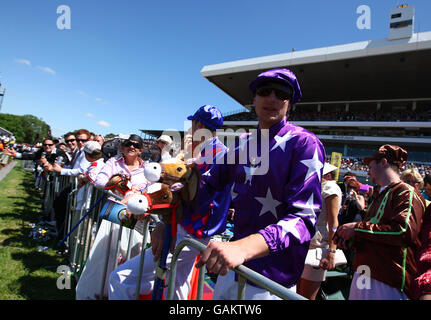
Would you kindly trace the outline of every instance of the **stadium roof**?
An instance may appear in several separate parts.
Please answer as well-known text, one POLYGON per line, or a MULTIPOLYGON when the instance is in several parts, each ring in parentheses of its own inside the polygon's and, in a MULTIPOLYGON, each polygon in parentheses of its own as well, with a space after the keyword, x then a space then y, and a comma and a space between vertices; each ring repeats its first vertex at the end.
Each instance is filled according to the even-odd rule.
POLYGON ((429 75, 431 75, 431 32, 415 33, 411 38, 396 40, 380 39, 326 47, 241 60, 206 66, 200 71, 202 75, 242 105, 247 106, 252 105, 252 96, 247 85, 261 72, 273 68, 285 67, 290 69, 297 75, 303 94, 302 102, 369 100, 419 98, 431 98, 429 75))
POLYGON ((156 139, 162 135, 163 133, 172 137, 177 135, 180 134, 182 140, 184 137, 184 131, 168 130, 152 130, 140 129, 141 132, 152 137, 152 138, 156 139))
POLYGON ((1 127, 0 128, 0 134, 3 134, 1 135, 6 134, 13 135, 13 133, 1 127))

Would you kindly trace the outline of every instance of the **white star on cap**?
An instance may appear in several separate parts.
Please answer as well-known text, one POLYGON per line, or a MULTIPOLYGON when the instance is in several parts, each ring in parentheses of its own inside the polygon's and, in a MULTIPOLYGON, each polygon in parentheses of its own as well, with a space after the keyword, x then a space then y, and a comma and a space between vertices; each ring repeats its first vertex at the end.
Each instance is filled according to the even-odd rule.
POLYGON ((274 139, 276 140, 276 144, 274 145, 270 151, 272 151, 278 147, 280 147, 284 152, 285 150, 286 142, 287 142, 291 139, 296 136, 291 134, 292 131, 288 131, 284 136, 275 136, 274 139))
POLYGON ((284 238, 286 234, 290 232, 293 236, 299 240, 301 239, 301 237, 299 231, 297 230, 296 225, 300 219, 301 218, 294 218, 296 219, 286 220, 281 220, 281 221, 276 224, 280 226, 281 226, 282 230, 281 229, 282 234, 282 238, 284 238))
POLYGON ((273 198, 270 190, 269 187, 267 192, 266 197, 255 197, 256 200, 262 204, 262 208, 260 213, 259 216, 260 216, 269 211, 273 214, 277 220, 277 216, 276 207, 282 203, 277 200, 273 198))
MULTIPOLYGON (((206 112, 210 112, 211 108, 213 108, 213 106, 209 105, 208 105, 204 107, 204 109, 206 112)), ((215 114, 211 112, 211 119, 217 118, 217 114, 218 113, 216 109, 213 110, 216 112, 216 114, 215 114)))
POLYGON ((306 160, 301 160, 300 162, 304 164, 304 165, 308 167, 308 171, 307 172, 304 181, 305 181, 315 173, 316 173, 320 182, 321 178, 321 169, 323 168, 324 164, 319 160, 317 148, 316 149, 312 159, 306 160))

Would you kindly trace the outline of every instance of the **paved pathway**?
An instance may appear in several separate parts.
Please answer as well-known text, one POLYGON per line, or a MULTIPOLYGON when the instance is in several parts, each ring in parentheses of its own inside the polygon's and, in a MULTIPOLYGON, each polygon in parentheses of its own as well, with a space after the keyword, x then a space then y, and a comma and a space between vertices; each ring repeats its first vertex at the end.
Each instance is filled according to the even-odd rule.
POLYGON ((4 177, 8 176, 7 175, 14 167, 18 162, 17 161, 13 161, 10 163, 5 167, 0 170, 0 182, 4 177))

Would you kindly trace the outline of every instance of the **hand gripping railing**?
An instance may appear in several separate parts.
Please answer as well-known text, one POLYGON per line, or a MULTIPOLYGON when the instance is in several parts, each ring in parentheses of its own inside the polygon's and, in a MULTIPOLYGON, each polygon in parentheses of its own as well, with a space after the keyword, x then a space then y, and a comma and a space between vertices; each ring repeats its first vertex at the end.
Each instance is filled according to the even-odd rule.
MULTIPOLYGON (((284 300, 307 300, 304 297, 273 281, 250 269, 243 265, 240 265, 232 270, 238 274, 238 291, 237 300, 244 300, 245 293, 246 279, 258 285, 284 300)), ((169 281, 168 282, 168 287, 167 300, 172 300, 174 295, 176 274, 177 259, 182 249, 186 246, 190 246, 203 253, 206 248, 207 247, 195 239, 189 238, 180 242, 176 247, 171 260, 169 281)), ((198 300, 202 299, 203 285, 205 270, 205 266, 203 266, 199 272, 198 296, 198 300)))

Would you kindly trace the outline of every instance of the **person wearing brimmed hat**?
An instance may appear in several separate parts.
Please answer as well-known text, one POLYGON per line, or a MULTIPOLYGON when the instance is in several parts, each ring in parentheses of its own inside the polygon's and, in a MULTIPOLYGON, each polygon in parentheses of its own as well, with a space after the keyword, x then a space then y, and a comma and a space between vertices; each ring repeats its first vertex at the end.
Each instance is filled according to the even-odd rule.
POLYGON ((144 189, 149 183, 144 174, 144 170, 145 164, 141 157, 144 147, 144 143, 141 137, 135 134, 131 134, 128 138, 123 140, 121 144, 121 154, 110 158, 97 176, 94 182, 95 186, 100 189, 104 189, 106 185, 113 175, 122 174, 129 176, 132 184, 137 189, 144 189))
POLYGON ((362 222, 355 222, 346 224, 339 227, 334 237, 338 246, 344 248, 350 246, 355 252, 353 267, 356 271, 351 286, 349 299, 353 300, 378 299, 408 299, 413 297, 412 284, 417 268, 415 257, 420 245, 420 240, 418 236, 422 223, 422 219, 425 209, 425 200, 415 188, 401 181, 399 171, 403 164, 407 161, 408 155, 407 151, 398 146, 386 144, 380 147, 374 155, 364 159, 364 163, 369 166, 369 174, 372 182, 380 186, 380 192, 377 198, 370 206, 362 222), (360 274, 358 268, 363 270, 363 266, 367 266, 369 272, 366 279, 360 274), (364 281, 368 284, 364 289, 364 281))
POLYGON ((168 150, 170 146, 171 146, 173 142, 170 136, 166 135, 161 135, 156 141, 150 159, 153 162, 160 162, 165 161, 172 158, 168 150))
POLYGON ((301 295, 311 300, 315 300, 322 282, 325 281, 327 270, 333 270, 337 264, 347 263, 343 252, 336 249, 336 244, 331 240, 338 226, 338 214, 341 204, 342 195, 341 190, 334 179, 336 173, 337 167, 329 163, 325 162, 322 175, 322 209, 316 223, 316 233, 311 241, 305 264, 304 270, 297 285, 297 292, 301 295))
MULTIPOLYGON (((178 225, 177 237, 173 244, 177 244, 187 237, 191 237, 206 245, 212 236, 225 232, 226 226, 227 214, 230 203, 230 186, 226 186, 223 190, 210 194, 203 192, 199 192, 199 196, 195 204, 190 206, 183 205, 183 219, 178 225)), ((192 136, 196 133, 195 139, 200 144, 199 146, 191 142, 196 157, 195 161, 197 169, 203 174, 209 171, 219 157, 223 156, 227 150, 226 146, 219 140, 215 131, 220 128, 223 122, 221 113, 215 106, 205 105, 198 109, 194 115, 188 117, 188 120, 192 120, 192 136), (197 133, 198 130, 204 130, 204 132, 197 133), (206 138, 201 140, 202 135, 206 138)), ((138 276, 140 256, 139 256, 124 263, 110 274, 109 298, 113 300, 132 299, 134 298, 138 276)), ((141 279, 141 294, 147 295, 151 292, 157 262, 161 256, 164 241, 165 223, 159 222, 151 234, 152 248, 145 253, 145 262, 141 279)), ((174 291, 174 299, 184 300, 188 298, 194 262, 199 252, 191 247, 187 247, 179 253, 176 271, 176 283, 174 291)), ((170 255, 167 262, 169 267, 170 255)))
MULTIPOLYGON (((301 99, 301 90, 295 74, 287 69, 273 69, 261 73, 250 83, 249 88, 253 95, 253 102, 258 119, 258 128, 255 132, 240 137, 238 145, 226 158, 224 163, 217 163, 207 175, 202 176, 202 190, 219 190, 227 185, 232 185, 233 198, 232 206, 235 211, 233 240, 227 243, 219 242, 210 242, 197 265, 199 267, 205 264, 210 271, 219 274, 214 292, 214 299, 236 299, 237 279, 232 269, 242 264, 295 292, 295 286, 301 276, 310 241, 315 233, 315 223, 322 204, 321 193, 321 177, 326 156, 324 147, 316 136, 303 128, 287 121, 287 114, 291 107, 301 99), (247 150, 261 150, 261 157, 259 161, 248 153, 247 162, 243 161, 232 164, 228 159, 241 159, 240 155, 247 150), (263 140, 268 136, 269 150, 262 150, 263 140)), ((249 282, 245 291, 245 299, 278 299, 277 296, 249 282)))

